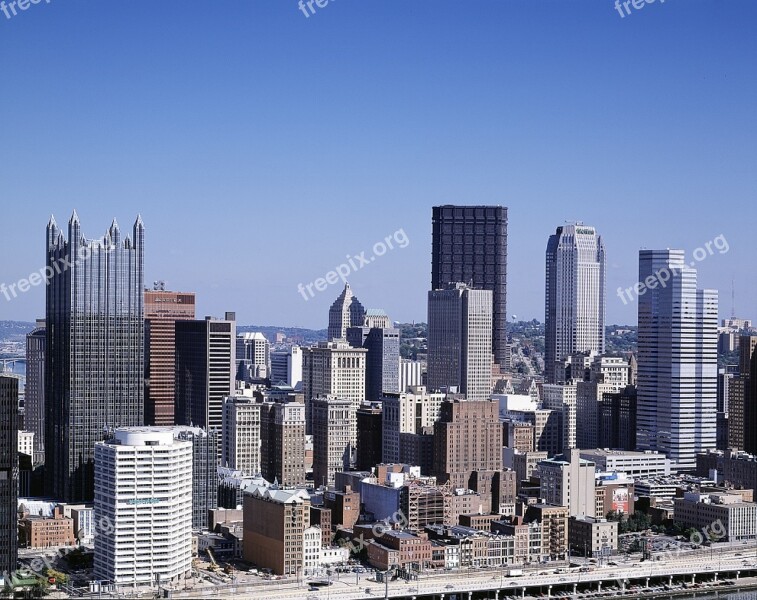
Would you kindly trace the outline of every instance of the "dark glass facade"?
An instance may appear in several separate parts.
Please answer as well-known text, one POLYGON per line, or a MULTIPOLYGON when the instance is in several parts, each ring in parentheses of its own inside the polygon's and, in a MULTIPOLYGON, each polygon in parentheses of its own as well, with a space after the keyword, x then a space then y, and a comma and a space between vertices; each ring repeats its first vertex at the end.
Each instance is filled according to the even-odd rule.
POLYGON ((35 465, 44 462, 45 416, 45 400, 44 387, 45 367, 46 333, 45 326, 39 326, 26 336, 26 373, 24 426, 26 430, 34 432, 34 450, 33 461, 35 465))
POLYGON ((208 432, 200 428, 178 428, 175 438, 179 440, 192 442, 193 449, 192 504, 192 526, 194 530, 208 529, 209 525, 209 510, 218 508, 218 453, 217 449, 220 445, 220 433, 215 429, 208 432))
POLYGON ((507 340, 506 282, 507 278, 507 208, 502 206, 456 206, 447 205, 433 207, 432 232, 432 290, 442 289, 446 284, 459 282, 467 284, 471 287, 493 291, 493 330, 492 341, 494 360, 503 369, 510 369, 510 356, 507 340))
POLYGON ((17 561, 18 519, 17 507, 18 479, 18 379, 11 377, 0 376, 0 574, 16 571, 17 561))
POLYGON ((226 320, 216 320, 208 317, 204 320, 184 321, 176 321, 175 328, 176 351, 175 418, 177 425, 190 425, 221 430, 224 398, 234 394, 236 326, 233 313, 226 313, 226 320))
POLYGON ((88 240, 83 235, 78 217, 75 212, 68 223, 68 240, 52 218, 47 228, 47 265, 51 278, 46 290, 46 321, 47 327, 45 377, 45 448, 48 495, 65 502, 92 501, 94 492, 94 444, 102 439, 106 428, 143 425, 144 402, 144 327, 143 304, 144 256, 144 227, 140 217, 135 222, 132 235, 123 238, 115 220, 102 239, 88 240))
POLYGON ((399 392, 400 331, 396 328, 349 327, 347 331, 347 341, 353 347, 367 349, 366 362, 366 400, 373 402, 380 401, 383 394, 399 392))

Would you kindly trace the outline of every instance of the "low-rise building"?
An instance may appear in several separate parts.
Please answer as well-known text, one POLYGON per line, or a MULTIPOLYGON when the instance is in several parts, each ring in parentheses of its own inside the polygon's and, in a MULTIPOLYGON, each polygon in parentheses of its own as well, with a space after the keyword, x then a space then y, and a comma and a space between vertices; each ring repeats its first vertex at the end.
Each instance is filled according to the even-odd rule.
POLYGON ((577 554, 588 557, 602 556, 606 557, 615 554, 618 549, 618 522, 588 517, 570 517, 568 524, 568 530, 569 544, 572 554, 577 554))
POLYGON ((596 473, 597 507, 596 516, 600 518, 605 517, 611 511, 628 515, 633 514, 635 508, 634 501, 635 485, 633 480, 623 473, 614 472, 612 473, 596 473))
POLYGON ((712 538, 722 541, 749 541, 757 539, 757 504, 749 502, 744 502, 740 495, 724 493, 704 494, 691 492, 684 494, 683 498, 674 498, 674 517, 675 521, 685 527, 692 527, 702 532, 703 539, 712 538))
POLYGON ((73 521, 74 533, 75 537, 80 543, 89 544, 93 542, 96 528, 95 523, 94 507, 90 505, 64 505, 64 516, 70 516, 73 521))
POLYGON ((540 451, 538 452, 527 452, 523 453, 511 448, 503 448, 503 465, 505 468, 512 469, 515 473, 517 488, 517 493, 520 493, 522 482, 528 481, 535 472, 539 463, 548 459, 548 453, 540 451))
POLYGON ((19 524, 21 543, 22 547, 40 549, 75 545, 76 541, 74 533, 74 522, 72 518, 65 517, 61 507, 55 506, 52 516, 26 515, 20 520, 19 524))
POLYGON ((324 506, 331 511, 331 527, 336 528, 342 527, 350 530, 358 521, 360 514, 360 506, 361 502, 359 493, 352 490, 351 486, 347 486, 344 491, 329 490, 323 493, 324 506))
POLYGON ((34 440, 35 436, 34 432, 28 431, 18 431, 18 452, 30 456, 34 456, 34 440))
POLYGON ((541 528, 542 539, 541 546, 542 560, 564 560, 568 552, 568 523, 569 511, 566 507, 540 503, 531 505, 526 509, 525 522, 539 521, 541 528))
POLYGON ((280 490, 273 487, 259 487, 245 493, 244 502, 244 560, 255 564, 262 568, 268 568, 278 575, 296 575, 304 563, 304 533, 310 526, 310 503, 309 494, 304 490, 280 490))
POLYGON ((728 449, 724 451, 711 451, 697 455, 697 475, 701 477, 715 478, 715 473, 719 483, 730 487, 746 489, 757 489, 757 456, 734 449, 728 449))
POLYGON ((373 567, 382 570, 388 570, 397 567, 409 569, 424 569, 431 566, 432 554, 431 542, 425 537, 418 536, 406 531, 400 531, 388 530, 378 536, 368 544, 368 560, 373 567))
POLYGON ((598 471, 609 472, 622 472, 636 478, 643 478, 661 475, 671 475, 671 464, 666 455, 655 451, 634 452, 621 450, 597 449, 579 451, 581 458, 594 462, 598 471))

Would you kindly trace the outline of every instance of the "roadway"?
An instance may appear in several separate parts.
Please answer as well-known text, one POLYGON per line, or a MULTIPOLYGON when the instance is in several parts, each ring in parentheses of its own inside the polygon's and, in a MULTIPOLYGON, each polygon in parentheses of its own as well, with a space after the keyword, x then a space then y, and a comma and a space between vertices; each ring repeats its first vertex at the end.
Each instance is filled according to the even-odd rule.
MULTIPOLYGON (((719 576, 720 580, 735 578, 735 570, 757 572, 757 558, 754 547, 741 546, 730 549, 704 550, 669 555, 661 553, 663 559, 634 563, 630 560, 616 566, 595 567, 589 572, 572 571, 560 574, 554 572, 555 566, 548 567, 544 565, 524 573, 523 577, 506 577, 507 569, 490 569, 422 574, 417 582, 393 581, 388 586, 388 598, 406 598, 434 596, 446 598, 468 596, 468 592, 502 590, 498 597, 522 597, 524 588, 536 588, 531 595, 536 595, 540 586, 545 593, 550 586, 570 590, 574 583, 581 585, 591 584, 599 590, 601 581, 605 590, 611 587, 619 589, 629 580, 635 579, 637 584, 644 584, 646 578, 660 578, 674 576, 693 576, 706 574, 712 578, 716 572, 729 572, 719 576)), ((233 586, 197 587, 186 593, 175 590, 173 598, 260 598, 262 592, 267 600, 353 600, 384 597, 385 584, 347 574, 330 585, 311 592, 306 584, 292 581, 266 582, 266 586, 240 584, 233 586)))

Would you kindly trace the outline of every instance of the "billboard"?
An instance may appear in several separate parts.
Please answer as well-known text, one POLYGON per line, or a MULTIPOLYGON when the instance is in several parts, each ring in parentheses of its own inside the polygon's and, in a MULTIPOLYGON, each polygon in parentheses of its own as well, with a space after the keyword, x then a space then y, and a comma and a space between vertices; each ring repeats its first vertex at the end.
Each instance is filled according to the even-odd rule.
POLYGON ((619 487, 612 490, 612 495, 611 510, 628 514, 630 513, 629 506, 629 489, 626 487, 619 487))

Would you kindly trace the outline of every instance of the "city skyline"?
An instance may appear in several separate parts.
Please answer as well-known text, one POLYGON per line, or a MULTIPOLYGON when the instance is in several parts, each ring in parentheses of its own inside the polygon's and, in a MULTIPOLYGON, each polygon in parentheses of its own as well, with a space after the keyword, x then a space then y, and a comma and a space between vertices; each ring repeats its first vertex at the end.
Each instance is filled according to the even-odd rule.
MULTIPOLYGON (((66 217, 75 207, 86 222, 97 223, 141 213, 151 235, 146 255, 146 281, 165 279, 170 290, 197 292, 199 315, 218 315, 235 308, 240 322, 321 328, 333 287, 305 301, 296 289, 402 227, 411 242, 352 273, 348 279, 361 300, 404 322, 424 320, 431 260, 431 206, 447 204, 494 204, 508 207, 508 316, 543 319, 543 246, 548 236, 564 221, 585 221, 602 232, 607 249, 608 323, 635 324, 636 306, 622 303, 613 291, 633 285, 639 248, 682 248, 689 253, 722 233, 731 243, 728 255, 711 257, 697 266, 703 282, 727 297, 736 277, 736 314, 757 319, 757 280, 741 276, 751 263, 749 213, 755 187, 754 109, 756 40, 745 29, 757 12, 754 2, 666 3, 620 19, 610 1, 515 3, 484 2, 461 6, 445 0, 416 8, 393 0, 332 7, 308 18, 286 3, 230 3, 226 10, 204 13, 205 4, 168 2, 147 6, 45 4, 9 20, 1 17, 0 49, 28 48, 6 66, 6 81, 17 93, 13 119, 4 120, 2 189, 14 215, 2 228, 3 248, 15 258, 0 265, 0 282, 12 284, 45 266, 39 248, 30 242, 51 213, 66 217), (246 246, 255 258, 240 278, 234 224, 244 225, 245 214, 256 233, 246 246), (137 37, 145 43, 128 54, 118 50, 137 37), (354 222, 369 206, 380 207, 355 228, 354 222), (255 294, 257 281, 269 282, 268 294, 255 294), (278 52, 281 38, 291 40, 288 52, 278 52), (184 235, 200 226, 208 235, 184 235), (82 99, 79 88, 93 90, 82 99)), ((9 302, 0 297, 3 318, 34 321, 44 310, 44 293, 37 287, 9 302)), ((720 316, 730 316, 730 301, 723 301, 720 316)))
MULTIPOLYGON (((702 241, 698 246, 678 247, 662 244, 657 249, 682 249, 691 267, 696 267, 700 273, 709 273, 707 281, 720 280, 725 287, 719 289, 716 285, 706 284, 709 288, 718 290, 724 300, 720 305, 719 319, 724 319, 733 316, 748 318, 753 314, 757 315, 757 307, 744 309, 755 304, 748 299, 744 300, 743 290, 750 287, 750 278, 727 276, 730 271, 722 268, 725 261, 730 261, 733 251, 726 233, 710 236, 716 238, 718 243, 711 239, 702 241)), ((636 325, 636 303, 639 294, 632 289, 637 283, 637 278, 633 277, 622 280, 622 284, 612 288, 614 282, 621 283, 616 271, 614 281, 610 277, 611 268, 617 265, 609 255, 607 261, 607 281, 606 298, 607 316, 604 322, 608 325, 636 325), (629 315, 628 310, 634 311, 629 315)), ((44 315, 44 266, 12 283, 2 282, 5 287, 0 290, 0 304, 6 308, 21 307, 22 312, 15 316, 7 315, 6 320, 32 322, 40 316, 27 316, 29 301, 41 295, 42 305, 40 315, 44 315), (24 292, 19 289, 18 282, 24 279, 28 282, 24 292), (37 279, 41 284, 34 284, 34 274, 41 272, 42 276, 37 279)), ((273 317, 268 320, 245 309, 245 305, 249 300, 249 294, 242 294, 238 304, 242 310, 236 312, 252 316, 239 324, 265 326, 298 327, 315 330, 328 329, 328 319, 322 316, 334 303, 333 298, 338 294, 339 286, 332 286, 316 296, 317 301, 310 304, 319 308, 314 320, 306 323, 299 321, 299 317, 292 318, 281 311, 281 317, 273 317)), ((197 295, 197 314, 223 318, 228 303, 221 297, 218 302, 207 298, 203 299, 197 289, 205 289, 202 283, 203 277, 186 278, 187 284, 178 286, 169 280, 155 279, 156 283, 164 285, 174 293, 188 293, 197 295)), ((544 323, 544 309, 532 297, 527 303, 531 312, 517 314, 508 310, 509 322, 535 320, 544 323)), ((375 282, 367 281, 365 289, 374 289, 375 293, 371 299, 371 305, 396 305, 397 296, 375 288, 375 282), (384 304, 374 301, 373 297, 384 297, 384 304)), ((392 322, 427 322, 427 311, 422 306, 416 314, 392 322)), ((407 304, 417 304, 417 298, 404 295, 400 299, 408 301, 399 305, 397 312, 408 315, 407 304)), ((154 279, 147 275, 150 254, 145 252, 146 271, 145 280, 145 292, 152 290, 150 283, 154 279)), ((542 281, 541 300, 543 304, 545 289, 544 279, 547 273, 541 260, 542 281)), ((564 221, 562 228, 581 225, 585 220, 564 221)), ((362 296, 366 295, 361 286, 356 291, 362 296)), ((430 288, 426 283, 427 289, 420 295, 425 298, 430 288)), ((429 251, 431 255, 431 234, 428 235, 429 251)), ((95 236, 88 241, 100 241, 102 237, 95 236)), ((428 220, 430 231, 431 209, 429 205, 428 220)), ((544 239, 554 235, 554 227, 544 239)), ((356 289, 349 277, 346 282, 356 289)), ((286 291, 276 298, 286 298, 286 291)), ((303 310, 295 310, 293 314, 302 314, 303 310)), ((422 282, 416 282, 416 287, 423 287, 422 282)), ((78 217, 80 211, 74 210, 73 214, 78 217)), ((602 234, 602 242, 608 237, 602 234)), ((109 220, 116 220, 111 214, 109 220)), ((295 286, 294 293, 299 295, 295 286)), ((282 285, 275 285, 278 290, 282 285)), ((0 268, 7 269, 7 265, 0 268)))
POLYGON ((88 2, 0 0, 0 39, 8 101, 0 142, 5 217, 0 224, 0 540, 0 596, 145 598, 430 598, 728 596, 757 588, 757 287, 753 258, 757 152, 757 2, 753 0, 467 0, 359 0, 88 2))

